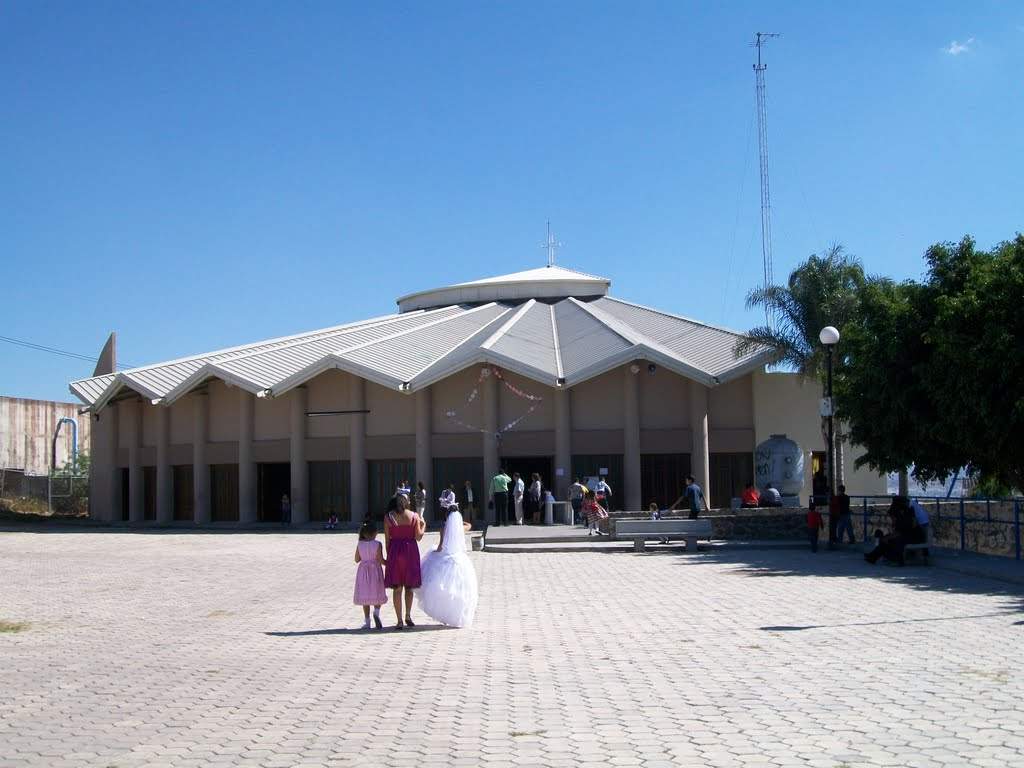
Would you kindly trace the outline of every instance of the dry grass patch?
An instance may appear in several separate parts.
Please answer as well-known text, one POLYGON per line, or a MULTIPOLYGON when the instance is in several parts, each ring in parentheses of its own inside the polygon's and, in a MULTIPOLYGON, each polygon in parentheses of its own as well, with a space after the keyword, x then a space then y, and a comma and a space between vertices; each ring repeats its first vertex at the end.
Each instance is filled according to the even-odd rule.
POLYGON ((31 625, 27 622, 17 622, 0 619, 0 633, 17 633, 27 630, 31 625))

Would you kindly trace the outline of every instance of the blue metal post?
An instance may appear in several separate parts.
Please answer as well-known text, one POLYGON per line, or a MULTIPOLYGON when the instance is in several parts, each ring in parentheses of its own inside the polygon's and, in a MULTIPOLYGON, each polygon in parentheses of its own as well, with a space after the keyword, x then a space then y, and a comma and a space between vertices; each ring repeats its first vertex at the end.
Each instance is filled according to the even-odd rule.
POLYGON ((864 497, 863 502, 863 540, 866 542, 868 539, 868 527, 869 523, 868 518, 868 501, 867 497, 864 497))
POLYGON ((964 502, 961 496, 960 507, 960 550, 963 551, 966 547, 966 533, 965 528, 966 522, 965 517, 964 502))
POLYGON ((1021 542, 1020 519, 1020 505, 1019 501, 1014 501, 1014 526, 1015 548, 1015 557, 1017 560, 1021 560, 1021 542))

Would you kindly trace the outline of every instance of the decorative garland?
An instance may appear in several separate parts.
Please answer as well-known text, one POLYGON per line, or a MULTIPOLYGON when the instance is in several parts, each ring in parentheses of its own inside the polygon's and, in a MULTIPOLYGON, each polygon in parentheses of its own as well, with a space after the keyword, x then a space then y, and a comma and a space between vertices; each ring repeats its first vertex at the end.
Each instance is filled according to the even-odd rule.
MULTIPOLYGON (((482 368, 477 381, 469 395, 466 402, 467 406, 473 402, 478 395, 480 386, 484 379, 493 374, 511 392, 518 397, 532 403, 525 413, 498 430, 495 434, 495 438, 500 441, 502 434, 511 430, 536 410, 543 398, 539 396, 524 391, 513 384, 504 377, 500 369, 494 366, 487 365, 482 368)), ((487 433, 484 429, 460 420, 455 409, 448 409, 445 414, 447 418, 468 430, 483 433, 487 433)))

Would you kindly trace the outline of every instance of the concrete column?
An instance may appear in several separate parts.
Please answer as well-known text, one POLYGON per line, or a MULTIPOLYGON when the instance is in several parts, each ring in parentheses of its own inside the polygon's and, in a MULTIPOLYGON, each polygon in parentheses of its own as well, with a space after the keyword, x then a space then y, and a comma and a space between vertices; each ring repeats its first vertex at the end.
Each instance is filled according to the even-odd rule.
POLYGON ((640 438, 639 397, 639 373, 633 370, 636 364, 632 364, 624 367, 624 386, 623 393, 624 415, 623 440, 624 450, 623 460, 624 468, 624 493, 625 509, 629 511, 639 511, 643 509, 642 505, 640 438))
POLYGON ((487 507, 490 500, 490 490, 491 480, 500 468, 496 433, 498 429, 499 413, 499 406, 497 380, 493 373, 484 377, 481 387, 481 392, 483 415, 483 431, 482 438, 484 482, 482 487, 483 497, 480 501, 481 509, 487 522, 491 523, 495 522, 495 510, 487 507))
POLYGON ((569 390, 562 388, 556 388, 554 395, 555 433, 555 475, 553 482, 556 498, 561 501, 568 500, 568 491, 571 481, 571 398, 569 390), (558 469, 562 470, 562 476, 557 475, 558 469))
POLYGON ((290 495, 292 515, 292 523, 303 524, 309 521, 308 488, 308 465, 306 461, 305 445, 307 430, 307 389, 301 386, 293 389, 290 394, 291 428, 290 433, 291 491, 290 495))
POLYGON ((129 434, 128 450, 129 454, 129 521, 135 523, 144 521, 144 485, 143 472, 141 464, 142 438, 142 402, 137 399, 124 402, 128 420, 129 434))
POLYGON ((210 485, 210 476, 207 455, 207 446, 209 430, 209 398, 204 390, 193 395, 193 459, 194 521, 198 524, 205 524, 211 522, 210 485))
POLYGON ((156 407, 157 422, 156 447, 156 518, 158 523, 167 524, 173 521, 173 489, 172 472, 169 453, 170 427, 170 409, 162 405, 156 407))
POLYGON ((118 443, 118 412, 116 404, 110 404, 99 413, 92 416, 90 436, 90 445, 93 464, 90 477, 89 515, 92 519, 111 522, 119 519, 118 513, 120 506, 120 470, 117 465, 118 443))
POLYGON ((238 474, 239 522, 243 524, 255 522, 257 518, 256 489, 257 484, 256 467, 253 457, 254 409, 255 395, 242 389, 238 389, 239 401, 238 474))
MULTIPOLYGON (((353 413, 350 422, 350 500, 351 518, 353 522, 360 522, 370 514, 368 496, 368 472, 366 456, 366 413, 353 413)), ((359 377, 354 377, 352 383, 350 409, 356 411, 365 409, 365 380, 359 377)))
POLYGON ((709 424, 708 411, 708 388, 699 382, 691 380, 689 384, 690 418, 692 437, 691 460, 691 472, 702 489, 709 508, 714 504, 710 494, 709 424))
POLYGON ((428 493, 425 516, 428 521, 432 519, 436 504, 431 501, 438 498, 441 490, 432 487, 433 477, 433 468, 431 438, 432 434, 432 420, 431 416, 432 396, 430 387, 415 391, 415 448, 416 476, 415 480, 422 481, 426 486, 428 493))

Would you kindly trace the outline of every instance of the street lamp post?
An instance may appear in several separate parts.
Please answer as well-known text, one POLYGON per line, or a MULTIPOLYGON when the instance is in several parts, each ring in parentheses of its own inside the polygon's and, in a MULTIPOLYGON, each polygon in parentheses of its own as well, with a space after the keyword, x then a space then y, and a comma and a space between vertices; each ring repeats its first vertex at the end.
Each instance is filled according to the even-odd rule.
POLYGON ((835 480, 836 476, 835 465, 834 436, 833 375, 833 347, 839 342, 840 334, 834 326, 827 326, 819 332, 819 339, 825 348, 827 357, 827 457, 829 489, 829 517, 830 545, 835 541, 836 524, 831 508, 831 499, 835 492, 835 480))

